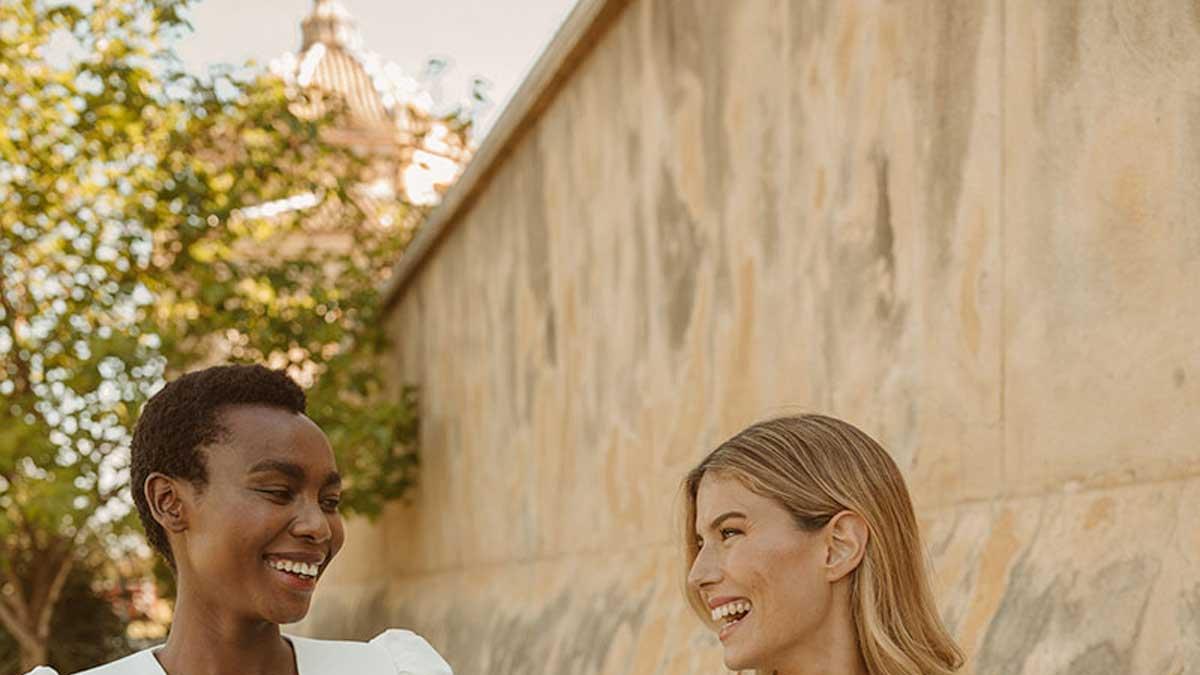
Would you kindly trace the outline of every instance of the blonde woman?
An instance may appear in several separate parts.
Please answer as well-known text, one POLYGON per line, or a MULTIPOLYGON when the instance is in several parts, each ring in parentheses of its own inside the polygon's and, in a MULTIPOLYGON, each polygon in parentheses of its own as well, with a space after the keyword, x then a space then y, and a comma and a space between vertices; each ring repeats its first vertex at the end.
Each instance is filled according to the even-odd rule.
POLYGON ((716 448, 685 477, 687 586, 688 600, 700 617, 719 634, 727 668, 777 675, 841 674, 848 675, 943 675, 960 669, 964 657, 939 618, 930 589, 918 528, 906 487, 896 465, 878 443, 851 424, 818 414, 771 419, 751 426, 716 448))

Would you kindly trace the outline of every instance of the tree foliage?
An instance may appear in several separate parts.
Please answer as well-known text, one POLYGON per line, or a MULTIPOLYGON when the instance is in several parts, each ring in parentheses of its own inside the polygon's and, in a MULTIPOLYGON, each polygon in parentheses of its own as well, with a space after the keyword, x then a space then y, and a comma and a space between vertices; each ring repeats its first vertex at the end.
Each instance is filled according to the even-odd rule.
MULTIPOLYGON (((128 499, 128 441, 139 407, 172 373, 227 360, 284 367, 309 386, 310 415, 329 432, 347 480, 347 509, 372 516, 411 485, 415 466, 415 391, 385 384, 379 365, 386 349, 378 289, 422 212, 399 198, 369 215, 361 206, 359 178, 373 161, 355 149, 330 143, 322 131, 344 122, 345 109, 324 99, 320 119, 296 113, 307 94, 272 76, 225 71, 204 79, 183 74, 167 45, 184 27, 185 0, 106 0, 83 12, 77 3, 8 0, 0 5, 0 483, 0 624, 20 645, 25 663, 44 658, 53 607, 79 550, 120 548, 137 532, 128 499), (46 563, 22 567, 20 559, 46 563)), ((448 128, 462 137, 466 126, 452 121, 448 128)))

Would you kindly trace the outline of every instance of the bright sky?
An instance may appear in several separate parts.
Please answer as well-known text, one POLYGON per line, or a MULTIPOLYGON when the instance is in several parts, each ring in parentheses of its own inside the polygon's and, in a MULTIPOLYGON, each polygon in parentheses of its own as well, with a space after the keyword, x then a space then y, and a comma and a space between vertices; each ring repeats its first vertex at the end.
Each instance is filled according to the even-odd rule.
MULTIPOLYGON (((472 78, 483 77, 493 83, 488 93, 495 105, 484 112, 478 128, 487 130, 574 5, 576 0, 339 0, 356 20, 364 48, 400 65, 410 76, 419 77, 429 57, 446 58, 452 65, 442 79, 442 95, 446 102, 466 101, 472 78)), ((313 0, 200 0, 193 6, 190 19, 195 31, 177 44, 177 51, 190 71, 205 72, 209 65, 228 63, 237 65, 252 58, 264 66, 284 52, 299 50, 301 38, 300 23, 313 7, 313 0)))

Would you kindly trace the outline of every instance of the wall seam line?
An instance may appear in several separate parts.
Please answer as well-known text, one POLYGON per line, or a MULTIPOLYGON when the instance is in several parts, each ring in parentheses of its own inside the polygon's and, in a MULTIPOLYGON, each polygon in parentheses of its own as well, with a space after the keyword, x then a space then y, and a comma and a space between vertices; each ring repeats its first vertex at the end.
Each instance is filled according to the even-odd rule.
POLYGON ((1000 5, 1001 17, 1001 32, 998 95, 1001 142, 1000 169, 999 239, 1000 251, 1000 396, 999 402, 1002 466, 1002 474, 1005 486, 1009 484, 1008 466, 1010 461, 1007 428, 1007 357, 1008 287, 1007 264, 1007 206, 1008 202, 1007 179, 1008 135, 1006 95, 1007 77, 1007 44, 1009 32, 1007 21, 1007 0, 1002 0, 1000 5))

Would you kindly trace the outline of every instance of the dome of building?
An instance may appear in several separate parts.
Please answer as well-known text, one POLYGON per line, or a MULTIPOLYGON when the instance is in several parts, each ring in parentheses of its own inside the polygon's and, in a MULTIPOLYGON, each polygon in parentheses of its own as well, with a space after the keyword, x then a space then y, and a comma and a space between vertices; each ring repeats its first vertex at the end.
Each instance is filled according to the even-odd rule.
POLYGON ((312 13, 302 21, 302 52, 319 43, 354 48, 360 47, 355 21, 343 5, 333 0, 316 0, 312 13))
MULTIPOLYGON (((344 100, 348 108, 351 125, 362 130, 405 130, 409 122, 407 111, 400 103, 394 83, 397 73, 388 73, 382 66, 378 57, 363 50, 355 20, 342 4, 334 0, 315 0, 312 11, 302 22, 302 44, 299 52, 294 55, 289 54, 275 64, 275 69, 288 80, 307 90, 335 94, 344 100)), ((320 115, 324 110, 318 101, 307 113, 320 115)))
POLYGON ((293 99, 291 110, 297 115, 315 119, 326 111, 327 95, 335 95, 346 103, 349 120, 321 130, 328 141, 364 150, 373 158, 354 197, 362 210, 374 219, 383 220, 383 204, 389 204, 402 194, 409 204, 433 204, 458 175, 470 154, 465 135, 452 132, 444 120, 439 120, 430 112, 435 105, 430 92, 396 66, 362 47, 354 18, 338 0, 314 0, 311 12, 301 21, 302 40, 299 52, 285 54, 271 63, 271 70, 308 95, 293 99))

